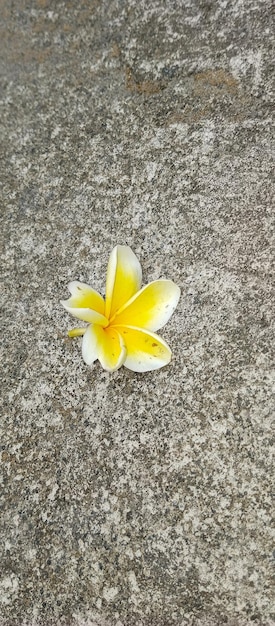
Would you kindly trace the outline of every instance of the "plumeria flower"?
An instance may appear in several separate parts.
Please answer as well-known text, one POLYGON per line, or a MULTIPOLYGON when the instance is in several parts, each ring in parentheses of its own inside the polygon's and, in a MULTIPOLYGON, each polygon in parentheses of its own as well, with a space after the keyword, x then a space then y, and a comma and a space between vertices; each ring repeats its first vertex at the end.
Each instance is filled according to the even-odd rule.
POLYGON ((134 372, 144 372, 157 369, 169 363, 171 359, 171 351, 166 342, 154 333, 166 324, 176 307, 180 296, 180 289, 172 281, 162 279, 154 281, 141 289, 142 273, 140 263, 130 247, 118 245, 113 250, 110 256, 107 272, 105 302, 102 296, 89 286, 81 282, 73 281, 68 286, 71 296, 67 301, 60 301, 67 311, 80 320, 90 324, 84 328, 76 328, 67 332, 70 337, 83 336, 82 349, 83 358, 86 364, 90 365, 98 359, 104 369, 111 372, 118 369, 123 365, 134 372))

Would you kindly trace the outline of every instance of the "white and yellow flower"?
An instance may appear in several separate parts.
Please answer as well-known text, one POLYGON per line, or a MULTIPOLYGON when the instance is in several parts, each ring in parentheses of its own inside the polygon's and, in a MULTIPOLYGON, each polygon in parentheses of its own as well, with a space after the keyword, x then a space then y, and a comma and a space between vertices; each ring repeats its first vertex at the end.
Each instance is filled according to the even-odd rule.
POLYGON ((143 372, 157 369, 169 363, 171 359, 171 352, 167 343, 154 333, 166 324, 176 307, 180 296, 180 290, 172 281, 162 279, 154 281, 141 289, 142 273, 140 263, 135 255, 129 247, 118 245, 113 250, 110 256, 107 272, 105 302, 102 296, 89 286, 75 280, 68 285, 71 296, 68 300, 61 302, 65 309, 78 319, 89 323, 89 327, 81 328, 76 328, 67 332, 70 337, 83 336, 82 351, 84 362, 90 365, 98 359, 105 370, 112 371, 119 369, 122 365, 136 372, 143 372))

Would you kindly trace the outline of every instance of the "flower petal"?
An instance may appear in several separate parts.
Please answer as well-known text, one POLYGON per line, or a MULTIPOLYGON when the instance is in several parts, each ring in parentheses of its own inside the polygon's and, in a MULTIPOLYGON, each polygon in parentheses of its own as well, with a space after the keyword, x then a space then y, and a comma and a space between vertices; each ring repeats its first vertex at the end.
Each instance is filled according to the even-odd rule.
POLYGON ((106 293, 105 316, 110 319, 115 313, 121 307, 140 289, 142 277, 142 272, 140 264, 136 256, 132 251, 130 247, 118 245, 112 250, 108 264, 106 284, 106 293))
POLYGON ((98 357, 98 347, 100 340, 100 335, 101 337, 100 331, 103 332, 101 327, 92 324, 88 326, 88 327, 84 335, 82 343, 82 355, 84 360, 87 365, 91 365, 98 357))
POLYGON ((171 281, 162 279, 152 282, 143 288, 136 294, 118 312, 111 321, 112 326, 130 325, 152 331, 155 331, 163 327, 169 319, 176 308, 180 295, 180 288, 171 281))
POLYGON ((170 362, 171 358, 171 351, 166 342, 154 333, 148 332, 141 329, 128 326, 126 327, 119 327, 119 332, 123 338, 126 348, 127 356, 123 365, 134 372, 144 372, 154 370, 164 366, 170 362))
POLYGON ((60 301, 64 308, 75 317, 80 320, 94 324, 97 324, 103 327, 107 326, 109 322, 108 321, 105 316, 91 309, 87 308, 77 308, 74 306, 72 306, 72 302, 74 299, 73 297, 65 301, 60 301))
POLYGON ((123 364, 125 360, 126 356, 126 350, 124 342, 120 333, 115 329, 109 327, 106 329, 101 329, 101 338, 98 349, 98 358, 101 363, 102 367, 106 370, 111 372, 116 370, 120 368, 123 364))
POLYGON ((89 365, 93 363, 98 358, 103 368, 108 371, 114 371, 123 365, 126 355, 126 349, 122 338, 118 331, 112 328, 104 329, 102 327, 95 325, 90 325, 87 330, 83 338, 82 349, 83 360, 89 365))
POLYGON ((88 308, 93 310, 103 315, 104 315, 104 309, 105 305, 103 297, 96 291, 93 288, 86 284, 78 281, 71 281, 68 286, 70 292, 72 296, 70 299, 70 306, 77 308, 88 308))

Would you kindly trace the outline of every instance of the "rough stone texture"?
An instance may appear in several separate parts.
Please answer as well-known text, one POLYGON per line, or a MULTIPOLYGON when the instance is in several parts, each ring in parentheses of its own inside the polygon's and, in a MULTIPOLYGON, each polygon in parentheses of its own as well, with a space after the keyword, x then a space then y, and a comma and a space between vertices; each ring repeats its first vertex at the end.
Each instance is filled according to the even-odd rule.
POLYGON ((271 1, 137 0, 1 0, 2 145, 4 276, 3 387, 5 391, 1 439, 2 485, 0 607, 0 626, 188 626, 274 624, 272 593, 271 478, 272 372, 272 215, 271 211, 272 33, 271 1), (108 254, 116 243, 129 243, 142 262, 145 282, 163 276, 182 286, 182 301, 162 335, 173 348, 174 358, 168 368, 141 376, 124 369, 109 375, 98 364, 89 369, 81 358, 81 339, 69 340, 65 334, 74 324, 58 302, 67 296, 68 280, 85 280, 103 293, 108 254))

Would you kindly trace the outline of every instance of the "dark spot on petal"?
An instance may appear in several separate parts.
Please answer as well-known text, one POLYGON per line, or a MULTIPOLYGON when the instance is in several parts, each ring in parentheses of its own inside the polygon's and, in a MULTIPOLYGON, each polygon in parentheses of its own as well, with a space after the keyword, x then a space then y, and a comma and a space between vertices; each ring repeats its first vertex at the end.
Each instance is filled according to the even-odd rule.
POLYGON ((152 343, 152 347, 157 347, 158 344, 156 343, 152 343))

